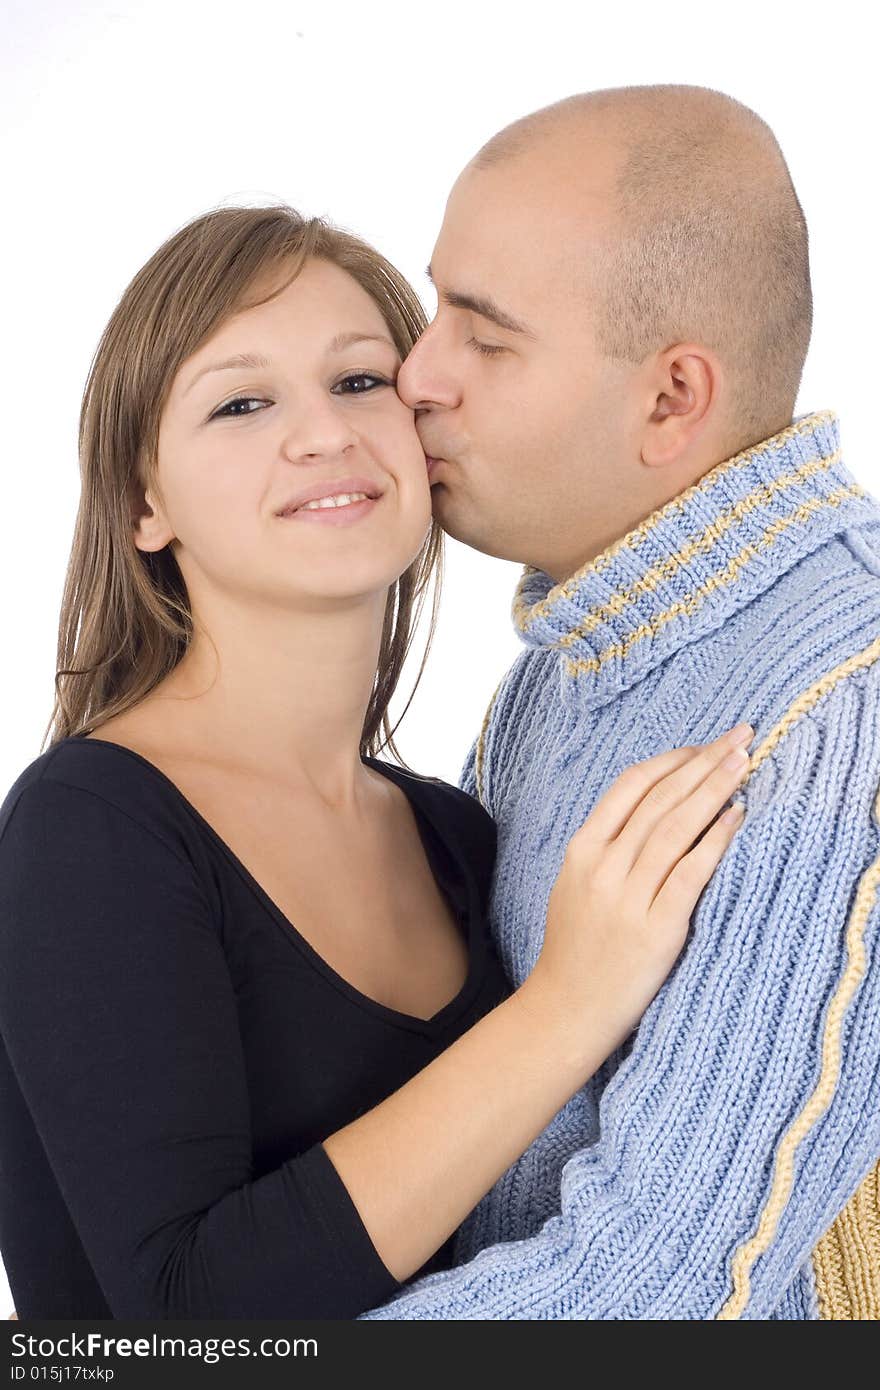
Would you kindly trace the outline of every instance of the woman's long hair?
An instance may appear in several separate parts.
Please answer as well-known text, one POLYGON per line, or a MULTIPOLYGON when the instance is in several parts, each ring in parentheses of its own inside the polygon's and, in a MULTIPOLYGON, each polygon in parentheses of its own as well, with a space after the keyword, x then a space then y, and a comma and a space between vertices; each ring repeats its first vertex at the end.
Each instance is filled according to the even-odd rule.
MULTIPOLYGON (((170 547, 154 553, 141 551, 134 543, 134 523, 145 508, 145 490, 156 482, 160 417, 178 367, 232 314, 271 300, 293 280, 309 257, 321 257, 348 272, 375 301, 403 359, 427 324, 418 295, 399 272, 369 244, 320 218, 304 218, 288 205, 216 209, 189 222, 163 243, 127 286, 99 341, 83 394, 79 428, 81 492, 60 611, 53 712, 42 743, 84 732, 138 704, 178 663, 192 640, 193 620, 185 582, 170 547), (283 283, 262 299, 247 299, 253 285, 284 274, 283 283)), ((403 764, 392 737, 418 686, 435 631, 443 565, 443 533, 433 519, 423 547, 409 568, 389 587, 376 676, 361 736, 360 756, 374 756, 385 747, 403 764), (430 625, 422 663, 407 705, 392 729, 387 711, 408 654, 432 575, 434 588, 430 625)))

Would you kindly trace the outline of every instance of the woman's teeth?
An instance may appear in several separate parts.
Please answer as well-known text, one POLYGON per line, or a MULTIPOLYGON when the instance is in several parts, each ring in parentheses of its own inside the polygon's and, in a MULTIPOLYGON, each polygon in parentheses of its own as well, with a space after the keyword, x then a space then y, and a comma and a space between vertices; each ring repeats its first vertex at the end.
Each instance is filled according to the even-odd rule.
POLYGON ((315 509, 338 506, 344 506, 354 501, 363 500, 367 500, 367 495, 363 493, 355 493, 351 494, 341 494, 330 497, 319 499, 305 504, 299 509, 315 509))

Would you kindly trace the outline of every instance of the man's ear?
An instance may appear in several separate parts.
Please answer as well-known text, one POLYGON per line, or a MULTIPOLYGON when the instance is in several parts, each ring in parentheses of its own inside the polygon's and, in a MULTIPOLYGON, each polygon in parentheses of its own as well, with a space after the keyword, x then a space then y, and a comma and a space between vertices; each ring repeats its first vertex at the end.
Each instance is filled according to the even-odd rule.
POLYGON ((720 361, 712 350, 698 343, 682 343, 669 348, 657 357, 650 373, 647 423, 642 446, 642 462, 649 466, 661 467, 679 462, 698 440, 716 412, 724 375, 720 361))

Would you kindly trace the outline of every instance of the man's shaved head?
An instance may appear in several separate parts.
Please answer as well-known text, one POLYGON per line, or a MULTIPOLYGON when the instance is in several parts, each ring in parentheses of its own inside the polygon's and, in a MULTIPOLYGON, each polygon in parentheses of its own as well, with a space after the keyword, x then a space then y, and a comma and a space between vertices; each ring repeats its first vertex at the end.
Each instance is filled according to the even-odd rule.
POLYGON ((551 158, 562 163, 576 197, 579 175, 598 166, 609 169, 608 224, 586 273, 598 347, 611 358, 637 363, 677 342, 698 341, 716 351, 729 376, 731 428, 759 439, 791 417, 810 337, 812 313, 807 227, 784 157, 772 131, 754 111, 724 93, 694 86, 660 85, 609 89, 573 95, 517 120, 490 139, 469 163, 470 170, 492 169, 507 161, 551 158))

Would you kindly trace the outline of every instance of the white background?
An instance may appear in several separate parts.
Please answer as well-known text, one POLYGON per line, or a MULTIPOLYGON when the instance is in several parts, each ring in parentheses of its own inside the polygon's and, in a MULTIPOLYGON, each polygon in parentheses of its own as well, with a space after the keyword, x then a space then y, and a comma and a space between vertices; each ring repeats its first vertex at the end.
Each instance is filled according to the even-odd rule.
MULTIPOLYGON (((371 241, 410 278, 431 314, 437 301, 424 275, 450 186, 460 169, 490 134, 517 117, 576 91, 638 83, 684 82, 717 88, 747 103, 768 121, 781 143, 809 224, 815 307, 813 337, 796 414, 830 407, 840 412, 845 462, 858 479, 880 498, 880 458, 877 447, 876 52, 855 2, 818 6, 733 0, 684 9, 649 3, 516 5, 445 0, 434 5, 160 0, 5 0, 0 106, 6 196, 1 225, 3 325, 0 337, 5 435, 0 473, 3 664, 0 796, 38 753, 52 705, 59 603, 79 493, 76 435, 81 394, 96 342, 122 290, 143 262, 180 224, 216 205, 285 200, 306 214, 322 214, 371 241)), ((496 683, 519 649, 508 612, 519 569, 447 541, 447 578, 437 638, 420 689, 397 738, 410 765, 454 782, 496 683)), ((417 667, 412 661, 393 712, 401 710, 417 667)), ((12 1298, 0 1274, 0 1313, 12 1311, 12 1298)))

